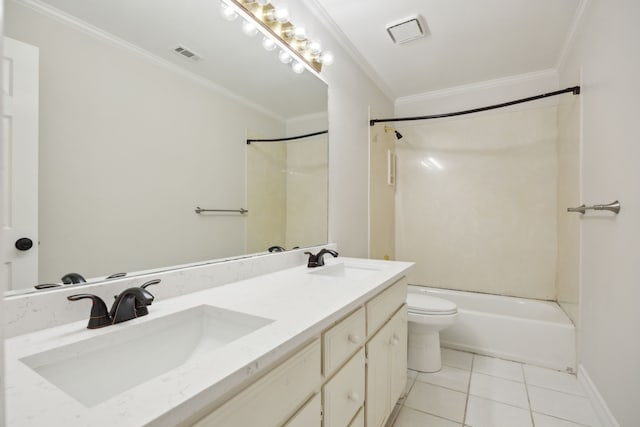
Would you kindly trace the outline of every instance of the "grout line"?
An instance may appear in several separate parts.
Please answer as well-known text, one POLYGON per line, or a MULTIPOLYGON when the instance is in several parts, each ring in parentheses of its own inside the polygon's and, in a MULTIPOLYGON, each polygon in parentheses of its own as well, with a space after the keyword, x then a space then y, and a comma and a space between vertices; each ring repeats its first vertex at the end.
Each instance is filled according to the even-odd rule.
POLYGON ((473 367, 475 359, 475 353, 472 357, 471 364, 469 372, 469 381, 468 383, 466 396, 464 410, 462 425, 464 427, 466 424, 467 411, 469 400, 470 392, 470 388, 472 379, 473 371, 473 367))
POLYGON ((529 394, 528 385, 526 377, 524 370, 524 363, 521 367, 524 382, 526 395, 530 413, 531 423, 532 426, 535 427, 535 423, 533 415, 532 407, 530 398, 529 394))

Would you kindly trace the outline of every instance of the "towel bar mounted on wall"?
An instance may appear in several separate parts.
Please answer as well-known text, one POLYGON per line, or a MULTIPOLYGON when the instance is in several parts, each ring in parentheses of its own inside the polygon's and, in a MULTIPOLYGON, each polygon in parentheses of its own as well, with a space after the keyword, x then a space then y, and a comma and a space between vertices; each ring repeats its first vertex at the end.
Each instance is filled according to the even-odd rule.
POLYGON ((235 213, 239 213, 243 215, 249 212, 249 211, 243 208, 237 209, 204 209, 196 206, 195 213, 200 214, 204 212, 214 212, 235 213))
POLYGON ((615 201, 605 205, 594 205, 590 206, 582 205, 578 207, 572 208, 567 208, 567 212, 577 212, 583 214, 588 210, 605 210, 613 212, 616 214, 619 214, 621 207, 619 201, 615 201))

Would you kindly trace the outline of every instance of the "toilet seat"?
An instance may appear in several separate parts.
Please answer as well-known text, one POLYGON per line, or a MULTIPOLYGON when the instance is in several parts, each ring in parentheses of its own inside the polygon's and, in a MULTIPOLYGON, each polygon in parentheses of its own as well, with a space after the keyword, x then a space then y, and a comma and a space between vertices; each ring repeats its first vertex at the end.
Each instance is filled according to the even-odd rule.
POLYGON ((450 301, 443 299, 422 294, 414 293, 408 293, 407 296, 408 312, 413 313, 427 315, 449 315, 458 313, 456 304, 450 301))

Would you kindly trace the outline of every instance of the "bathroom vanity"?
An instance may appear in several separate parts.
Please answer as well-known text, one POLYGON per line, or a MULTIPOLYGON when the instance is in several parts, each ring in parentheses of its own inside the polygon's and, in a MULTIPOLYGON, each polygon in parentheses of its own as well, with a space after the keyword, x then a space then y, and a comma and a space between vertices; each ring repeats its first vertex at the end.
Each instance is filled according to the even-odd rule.
POLYGON ((64 425, 69 426, 143 425, 164 426, 315 426, 334 427, 361 426, 380 427, 384 424, 406 386, 406 273, 412 263, 344 258, 329 259, 326 266, 310 269, 303 265, 163 300, 156 299, 147 316, 97 330, 86 330, 86 319, 13 337, 6 342, 8 426, 64 425))

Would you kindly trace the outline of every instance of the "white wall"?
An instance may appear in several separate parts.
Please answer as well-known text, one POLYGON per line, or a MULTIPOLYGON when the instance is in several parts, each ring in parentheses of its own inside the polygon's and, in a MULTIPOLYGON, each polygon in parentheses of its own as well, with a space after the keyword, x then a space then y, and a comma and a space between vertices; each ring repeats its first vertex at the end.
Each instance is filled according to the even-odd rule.
POLYGON ((636 0, 589 0, 574 42, 560 70, 561 81, 565 82, 582 73, 582 203, 608 203, 618 198, 623 207, 618 217, 608 213, 590 213, 581 219, 581 297, 579 339, 579 357, 583 375, 590 378, 619 424, 624 427, 638 425, 638 405, 637 388, 640 383, 640 338, 640 312, 638 305, 640 298, 640 221, 640 166, 640 128, 638 121, 640 114, 640 58, 638 54, 640 3, 636 0))
POLYGON ((73 271, 92 277, 123 271, 136 271, 245 253, 245 218, 238 215, 196 215, 193 208, 233 209, 245 206, 245 140, 248 129, 262 135, 283 135, 285 130, 284 124, 124 49, 112 45, 13 2, 8 2, 6 35, 40 47, 40 198, 39 202, 40 282, 58 281, 63 274, 73 271))
POLYGON ((392 103, 362 70, 336 38, 334 31, 324 19, 321 11, 317 10, 312 0, 304 0, 300 2, 291 2, 287 4, 294 23, 302 22, 307 29, 308 34, 322 41, 324 47, 334 53, 336 63, 323 69, 322 73, 329 86, 329 241, 337 243, 340 254, 347 256, 366 257, 368 253, 368 216, 369 202, 368 198, 369 138, 369 108, 372 116, 379 117, 392 115, 392 103))
MULTIPOLYGON (((5 397, 4 346, 4 330, 5 326, 4 317, 0 318, 0 427, 5 427, 5 397)), ((0 188, 6 188, 4 180, 8 178, 8 173, 5 161, 0 161, 0 188)), ((4 28, 4 2, 0 2, 0 34, 3 34, 4 28)), ((8 280, 5 278, 0 278, 0 292, 3 296, 8 289, 8 280)), ((5 217, 6 212, 3 208, 0 212, 0 224, 6 224, 8 218, 5 217)), ((0 136, 4 138, 6 125, 4 120, 0 120, 0 136)), ((3 82, 2 87, 4 89, 4 64, 0 69, 0 82, 3 82)), ((0 301, 0 313, 4 314, 4 297, 0 301)), ((3 44, 0 44, 0 58, 4 58, 3 51, 3 44)), ((0 117, 3 117, 3 103, 0 103, 0 117)), ((1 143, 0 146, 4 147, 1 143)))

